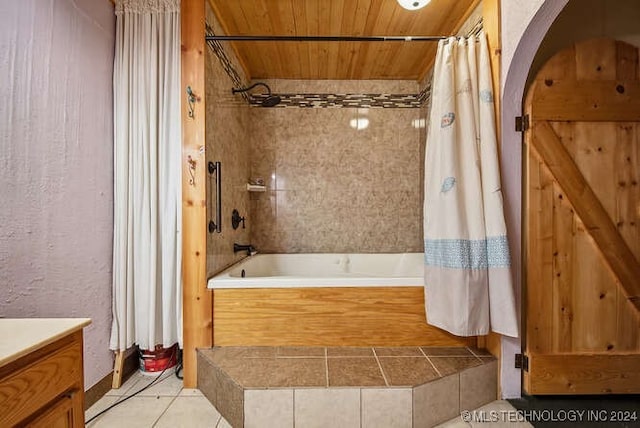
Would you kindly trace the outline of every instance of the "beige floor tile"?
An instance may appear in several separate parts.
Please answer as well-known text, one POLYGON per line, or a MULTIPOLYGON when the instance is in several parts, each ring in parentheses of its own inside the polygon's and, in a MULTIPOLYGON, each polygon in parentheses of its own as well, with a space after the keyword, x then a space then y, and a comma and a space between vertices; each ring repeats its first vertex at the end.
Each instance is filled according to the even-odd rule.
POLYGON ((112 389, 105 395, 110 396, 120 396, 125 395, 131 388, 133 386, 143 377, 137 369, 127 380, 127 381, 122 384, 120 388, 116 389, 112 389))
POLYGON ((361 389, 361 419, 363 428, 412 428, 412 388, 387 388, 383 389, 371 388, 361 389))
POLYGON ((267 390, 245 390, 244 395, 244 422, 245 428, 284 428, 293 427, 294 416, 293 409, 293 389, 281 389, 267 390))
POLYGON ((202 392, 198 389, 196 388, 183 388, 180 392, 179 396, 181 397, 186 396, 203 396, 202 392))
POLYGON ((117 427, 138 428, 150 428, 158 419, 168 407, 174 399, 173 397, 133 397, 103 414, 86 426, 89 428, 112 428, 117 427))
POLYGON ((329 427, 334 428, 351 428, 360 426, 360 389, 296 389, 294 392, 294 406, 295 426, 307 428, 325 428, 329 427))
POLYGON ((111 405, 117 401, 118 401, 119 397, 115 396, 106 396, 106 395, 92 405, 89 409, 86 410, 85 415, 85 422, 91 418, 111 405))
MULTIPOLYGON (((173 373, 165 373, 154 385, 147 389, 138 393, 137 396, 165 396, 174 397, 178 395, 182 389, 182 380, 178 379, 173 373)), ((138 375, 135 382, 129 387, 123 395, 126 396, 133 394, 141 390, 156 379, 154 376, 138 375)))
POLYGON ((215 408, 205 397, 201 396, 183 397, 178 397, 173 401, 165 412, 154 426, 154 428, 215 428, 220 420, 221 416, 215 408))
POLYGON ((216 428, 234 428, 223 418, 221 418, 216 428))

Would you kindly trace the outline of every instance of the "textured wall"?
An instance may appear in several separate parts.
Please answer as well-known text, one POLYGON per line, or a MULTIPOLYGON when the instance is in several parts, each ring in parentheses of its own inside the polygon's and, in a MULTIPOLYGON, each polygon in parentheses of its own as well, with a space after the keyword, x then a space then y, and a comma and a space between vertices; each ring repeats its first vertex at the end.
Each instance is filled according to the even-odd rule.
MULTIPOLYGON (((208 161, 220 161, 222 173, 222 233, 207 233, 207 272, 209 277, 244 257, 245 253, 233 254, 233 243, 248 244, 252 223, 249 218, 249 195, 246 188, 249 176, 249 107, 239 95, 231 96, 232 82, 209 47, 206 50, 206 127, 206 157, 208 161), (246 228, 232 229, 231 221, 232 211, 235 207, 241 215, 246 217, 246 228)), ((207 184, 208 206, 208 218, 215 220, 215 182, 209 179, 207 184)), ((207 3, 207 21, 213 28, 216 35, 222 32, 207 3)), ((241 73, 242 69, 233 55, 233 50, 225 43, 225 51, 234 64, 234 68, 241 73)))
MULTIPOLYGON (((424 140, 420 138, 420 130, 414 127, 414 120, 421 118, 422 109, 285 108, 251 108, 251 176, 265 178, 268 191, 251 195, 252 240, 260 252, 391 252, 422 251, 422 187, 421 175, 424 140), (358 118, 370 121, 366 129, 358 130, 351 127, 351 121, 358 118)), ((297 93, 418 93, 417 82, 391 81, 303 81, 277 80, 268 82, 274 92, 297 93)))
POLYGON ((0 213, 0 317, 89 317, 94 321, 85 331, 85 384, 87 389, 112 370, 112 354, 108 348, 111 317, 112 199, 112 71, 114 40, 113 6, 106 0, 23 0, 0 2, 0 213))

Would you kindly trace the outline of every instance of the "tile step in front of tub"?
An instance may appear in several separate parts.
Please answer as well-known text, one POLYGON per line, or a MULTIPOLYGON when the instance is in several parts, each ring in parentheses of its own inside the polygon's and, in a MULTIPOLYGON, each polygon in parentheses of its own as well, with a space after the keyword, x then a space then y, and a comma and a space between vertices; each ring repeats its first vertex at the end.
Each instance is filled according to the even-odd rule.
POLYGON ((457 417, 462 410, 473 410, 497 398, 497 360, 484 350, 461 347, 374 347, 218 347, 198 350, 198 387, 234 428, 245 427, 367 427, 430 427, 457 417))

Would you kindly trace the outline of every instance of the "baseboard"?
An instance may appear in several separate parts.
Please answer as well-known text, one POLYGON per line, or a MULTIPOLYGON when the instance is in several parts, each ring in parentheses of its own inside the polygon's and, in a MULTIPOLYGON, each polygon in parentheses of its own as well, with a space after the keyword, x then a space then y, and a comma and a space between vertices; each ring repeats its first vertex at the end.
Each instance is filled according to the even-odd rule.
MULTIPOLYGON (((113 370, 104 377, 85 392, 85 410, 92 406, 94 404, 108 392, 112 389, 113 370)), ((124 357, 123 371, 122 384, 134 373, 139 369, 139 362, 138 353, 137 350, 124 357)))

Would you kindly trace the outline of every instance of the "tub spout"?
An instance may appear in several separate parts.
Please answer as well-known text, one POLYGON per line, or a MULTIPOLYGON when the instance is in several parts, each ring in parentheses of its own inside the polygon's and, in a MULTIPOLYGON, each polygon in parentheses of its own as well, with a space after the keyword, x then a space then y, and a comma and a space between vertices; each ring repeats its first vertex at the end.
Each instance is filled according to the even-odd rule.
POLYGON ((247 255, 250 256, 256 253, 257 252, 253 246, 251 244, 245 245, 234 243, 234 253, 243 252, 241 251, 246 251, 247 255))

